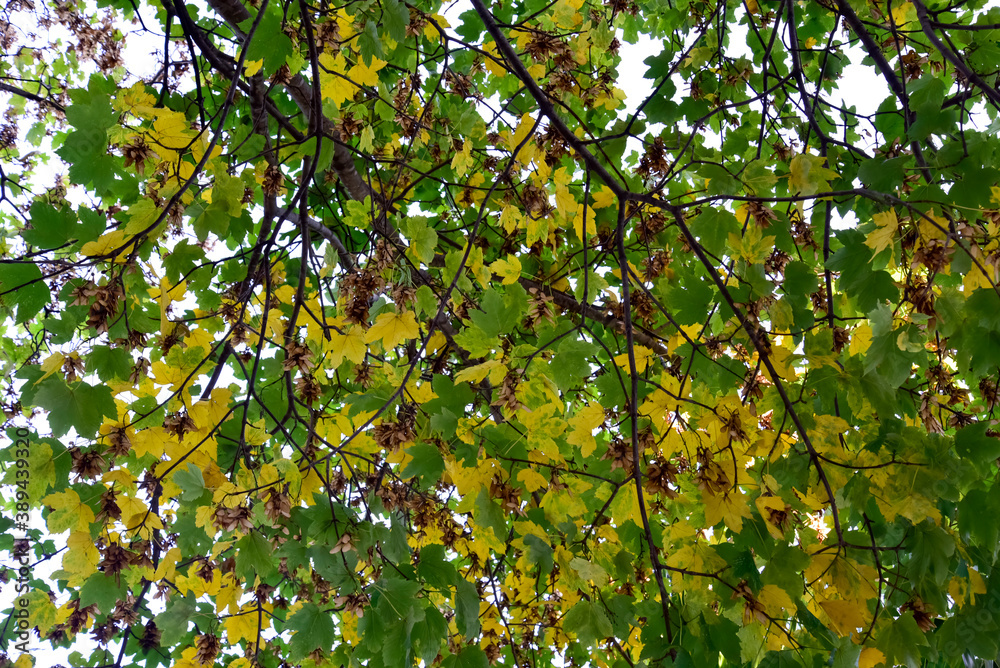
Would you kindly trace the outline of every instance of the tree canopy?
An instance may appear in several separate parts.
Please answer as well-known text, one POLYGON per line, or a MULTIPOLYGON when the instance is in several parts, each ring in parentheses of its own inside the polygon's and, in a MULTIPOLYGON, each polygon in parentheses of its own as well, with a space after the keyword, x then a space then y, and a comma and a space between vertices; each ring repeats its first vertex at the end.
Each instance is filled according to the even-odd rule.
POLYGON ((1000 170, 1000 9, 983 2, 848 0, 473 0, 463 11, 436 1, 11 0, 2 11, 0 229, 0 355, 7 440, 2 444, 3 665, 47 665, 52 656, 90 667, 551 666, 963 666, 997 658, 1000 635, 1000 427, 1000 170), (638 96, 624 77, 644 77, 652 92, 638 96))

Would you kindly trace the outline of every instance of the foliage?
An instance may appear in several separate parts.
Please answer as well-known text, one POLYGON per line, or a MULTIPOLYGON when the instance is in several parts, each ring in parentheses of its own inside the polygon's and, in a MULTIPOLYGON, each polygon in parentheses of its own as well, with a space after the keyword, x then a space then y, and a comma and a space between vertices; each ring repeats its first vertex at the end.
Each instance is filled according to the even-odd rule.
MULTIPOLYGON (((5 582, 23 575, 32 645, 67 649, 75 666, 448 666, 960 666, 997 657, 1000 632, 998 384, 1000 380, 1000 173, 998 169, 1000 10, 973 2, 630 0, 477 0, 460 16, 435 2, 233 0, 32 4, 8 3, 0 86, 6 97, 0 298, 7 437, 3 457, 5 582), (123 48, 140 40, 158 45, 158 72, 141 79, 123 48), (641 73, 653 89, 643 100, 619 86, 622 73, 641 73), (621 56, 637 40, 653 50, 643 64, 621 56), (36 186, 49 169, 64 172, 49 189, 36 186), (858 70, 879 80, 858 95, 858 70)), ((3 627, 5 652, 17 655, 16 602, 3 627)))

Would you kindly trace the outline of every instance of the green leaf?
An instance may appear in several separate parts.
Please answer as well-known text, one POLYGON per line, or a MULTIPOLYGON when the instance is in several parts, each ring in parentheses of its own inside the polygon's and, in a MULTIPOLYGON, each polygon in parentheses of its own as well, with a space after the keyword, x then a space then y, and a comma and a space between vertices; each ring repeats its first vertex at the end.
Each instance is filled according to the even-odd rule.
POLYGON ((273 550, 271 543, 257 531, 252 531, 238 540, 235 545, 236 551, 236 570, 240 576, 253 583, 257 576, 262 580, 267 577, 274 570, 274 564, 271 557, 273 550))
POLYGON ((21 324, 38 315, 45 305, 49 304, 50 296, 49 290, 45 283, 41 272, 37 265, 31 262, 0 262, 0 308, 9 313, 13 313, 16 307, 15 323, 21 324))
POLYGON ((94 604, 103 615, 113 612, 118 602, 126 599, 129 593, 127 583, 121 582, 120 578, 116 579, 106 575, 96 574, 89 578, 80 590, 80 606, 85 607, 94 604))
MULTIPOLYGON (((429 226, 427 217, 413 216, 406 219, 405 233, 410 242, 410 246, 419 261, 429 264, 434 258, 438 240, 437 232, 429 226)), ((399 4, 406 10, 405 5, 399 4)), ((436 298, 434 302, 436 306, 436 298)))
POLYGON ((939 586, 943 585, 951 572, 950 563, 956 547, 954 538, 941 528, 925 522, 913 528, 912 536, 908 543, 908 547, 911 555, 907 570, 911 578, 916 582, 927 582, 939 586))
POLYGON ((903 613, 879 634, 876 645, 885 655, 887 659, 895 664, 902 664, 910 668, 918 668, 921 664, 921 653, 919 648, 928 646, 927 640, 923 632, 919 629, 912 613, 903 613))
POLYGON ((563 630, 575 634, 580 642, 587 646, 593 646, 612 634, 612 625, 607 615, 602 607, 594 601, 583 600, 579 602, 564 615, 562 620, 563 630))
POLYGON ((424 609, 423 619, 415 623, 411 631, 411 641, 414 654, 423 661, 425 665, 430 665, 440 652, 442 645, 447 638, 448 632, 448 623, 440 611, 434 606, 429 606, 424 609))
POLYGON ((376 584, 376 588, 380 593, 381 597, 378 604, 378 609, 382 612, 394 617, 405 618, 411 610, 416 608, 418 603, 416 596, 422 587, 418 582, 397 577, 384 577, 376 584))
POLYGON ((577 385, 592 373, 590 358, 600 350, 594 344, 574 338, 566 338, 558 345, 558 353, 553 357, 550 366, 553 379, 562 391, 566 392, 577 385))
POLYGON ((445 547, 443 545, 431 544, 420 549, 417 570, 417 575, 432 585, 439 587, 453 586, 457 581, 457 571, 454 565, 448 561, 445 547))
POLYGON ((459 631, 467 641, 471 641, 479 635, 481 627, 479 621, 480 597, 474 584, 464 579, 458 579, 456 583, 455 604, 456 621, 459 631))
MULTIPOLYGON (((273 75, 292 53, 293 49, 291 41, 282 29, 283 18, 279 9, 273 5, 269 5, 265 14, 261 20, 247 51, 246 62, 264 59, 263 72, 266 77, 273 75)), ((239 25, 245 31, 249 31, 253 23, 253 19, 248 19, 239 25)))
POLYGON ((364 28, 358 38, 358 45, 365 63, 370 65, 374 56, 384 60, 385 53, 378 29, 374 22, 369 20, 365 23, 364 28))
POLYGON ((369 227, 372 214, 372 207, 370 198, 366 198, 364 202, 359 202, 354 200, 350 200, 345 203, 344 222, 348 225, 360 229, 365 229, 369 227))
POLYGON ((422 484, 429 484, 438 478, 446 466, 439 450, 435 446, 425 443, 417 443, 408 447, 406 451, 413 458, 400 475, 405 479, 416 476, 420 477, 422 484))
POLYGON ((323 609, 311 602, 307 602, 286 621, 285 628, 294 632, 290 644, 291 652, 290 661, 300 661, 308 654, 318 649, 328 652, 336 638, 336 629, 331 612, 323 609))
POLYGON ((502 542, 506 540, 508 531, 507 526, 507 518, 501 507, 491 499, 488 488, 482 487, 476 497, 474 517, 478 526, 492 531, 498 541, 502 542))
POLYGON ((988 435, 990 425, 985 422, 978 422, 957 431, 955 435, 955 447, 959 455, 967 457, 975 462, 980 463, 996 460, 1000 455, 1000 440, 996 436, 988 435))
POLYGON ((477 310, 470 311, 469 316, 472 321, 487 337, 492 338, 511 332, 518 324, 527 309, 527 295, 523 287, 518 284, 514 284, 507 287, 503 293, 494 289, 489 289, 485 292, 477 310))
POLYGON ((966 539, 996 553, 1000 528, 995 519, 1000 511, 1000 486, 994 484, 988 491, 977 489, 970 490, 958 505, 958 525, 961 532, 966 539))
POLYGON ((410 14, 406 5, 398 0, 383 0, 382 5, 383 10, 382 17, 383 24, 391 38, 396 42, 403 42, 406 36, 406 28, 410 20, 410 14))
POLYGON ((479 647, 474 645, 465 647, 457 653, 446 658, 442 663, 443 668, 488 668, 490 664, 485 652, 479 647))
POLYGON ((173 480, 183 491, 180 500, 184 502, 190 502, 198 500, 206 491, 205 482, 201 469, 192 463, 189 463, 186 468, 179 469, 174 473, 173 480))
POLYGON ((114 420, 118 418, 118 410, 109 388, 105 386, 93 386, 81 381, 69 386, 62 380, 51 377, 40 384, 34 399, 37 406, 49 411, 48 419, 54 435, 60 437, 66 434, 73 427, 82 438, 94 437, 105 416, 114 420))
POLYGON ((95 346, 87 358, 87 368, 94 371, 102 381, 106 382, 114 379, 125 380, 129 378, 133 367, 133 361, 124 348, 113 348, 106 346, 95 346))
POLYGON ((682 325, 690 325, 704 321, 708 312, 708 307, 715 299, 716 293, 714 287, 705 282, 698 277, 690 276, 669 285, 665 290, 665 303, 670 305, 671 312, 678 323, 682 325))
POLYGON ((65 244, 73 235, 73 229, 76 224, 74 213, 67 206, 59 209, 41 201, 36 201, 31 208, 31 228, 23 231, 22 236, 26 243, 48 249, 57 248, 65 244))
POLYGON ((166 609, 155 617, 156 625, 161 634, 160 642, 164 646, 171 646, 177 643, 186 633, 196 610, 196 601, 193 595, 185 597, 176 596, 170 598, 166 605, 166 609))
POLYGON ((707 208, 690 223, 690 229, 709 253, 722 257, 727 247, 729 234, 739 234, 740 225, 735 216, 727 210, 719 208, 707 208))

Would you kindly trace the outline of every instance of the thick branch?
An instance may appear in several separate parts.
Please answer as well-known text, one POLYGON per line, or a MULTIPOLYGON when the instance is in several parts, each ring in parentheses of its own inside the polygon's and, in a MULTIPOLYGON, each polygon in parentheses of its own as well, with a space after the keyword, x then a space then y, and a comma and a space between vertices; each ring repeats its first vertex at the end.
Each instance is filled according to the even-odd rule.
MULTIPOLYGON (((552 288, 544 284, 529 278, 520 278, 519 283, 527 289, 535 289, 551 297, 554 303, 560 307, 623 333, 626 333, 626 322, 615 317, 607 310, 589 303, 579 301, 567 293, 552 288)), ((662 357, 668 356, 669 352, 658 337, 646 331, 633 328, 632 337, 636 342, 649 348, 662 357)))
MULTIPOLYGON (((384 204, 383 199, 358 172, 350 147, 344 142, 334 122, 324 115, 315 124, 324 135, 335 143, 332 166, 354 200, 363 201, 368 197, 372 197, 373 203, 384 204)), ((241 39, 245 38, 238 24, 250 19, 250 13, 239 0, 209 0, 209 4, 227 23, 241 39)), ((313 116, 315 90, 301 74, 296 74, 283 87, 302 112, 309 117, 313 116)), ((377 232, 397 245, 403 244, 398 232, 388 221, 382 212, 373 217, 373 227, 377 232)))
POLYGON ((295 225, 303 223, 311 230, 329 242, 337 251, 341 267, 346 271, 352 271, 357 267, 353 257, 341 240, 334 232, 321 222, 309 217, 301 219, 299 214, 293 210, 278 209, 277 215, 295 225))
POLYGON ((46 98, 13 85, 4 82, 0 82, 0 91, 7 92, 43 104, 51 106, 61 112, 65 111, 64 107, 50 99, 46 98))
POLYGON ((987 96, 994 105, 1000 108, 1000 94, 995 87, 991 86, 969 67, 967 63, 945 45, 936 35, 929 19, 927 9, 921 0, 913 0, 918 19, 925 35, 932 44, 942 55, 947 60, 964 76, 987 96))
POLYGON ((591 153, 580 139, 569 128, 556 111, 551 101, 534 80, 506 38, 502 33, 493 17, 480 0, 472 0, 472 5, 484 23, 488 32, 493 38, 499 52, 503 57, 511 71, 525 86, 535 100, 542 112, 561 136, 587 164, 618 197, 623 197, 627 192, 626 188, 613 177, 599 160, 591 153))

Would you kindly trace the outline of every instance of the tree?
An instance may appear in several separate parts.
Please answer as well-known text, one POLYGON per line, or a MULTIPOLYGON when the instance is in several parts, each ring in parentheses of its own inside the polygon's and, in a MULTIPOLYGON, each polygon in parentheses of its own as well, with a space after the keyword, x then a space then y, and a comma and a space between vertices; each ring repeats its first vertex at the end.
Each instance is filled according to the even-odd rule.
POLYGON ((998 384, 1000 380, 1000 205, 998 144, 1000 10, 983 2, 742 1, 514 0, 448 13, 439 3, 210 0, 206 3, 80 2, 8 4, 0 87, 6 95, 0 272, 6 424, 3 531, 8 603, 2 635, 10 661, 40 647, 69 648, 74 666, 400 666, 575 665, 960 666, 997 657, 1000 633, 998 384), (159 45, 156 73, 139 79, 125 47, 142 39, 159 45), (615 84, 624 70, 643 72, 653 92, 641 100, 615 84), (859 112, 849 64, 879 77, 859 112), (642 64, 622 60, 623 42, 657 45, 642 64))

